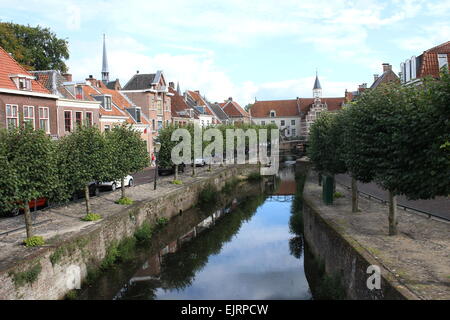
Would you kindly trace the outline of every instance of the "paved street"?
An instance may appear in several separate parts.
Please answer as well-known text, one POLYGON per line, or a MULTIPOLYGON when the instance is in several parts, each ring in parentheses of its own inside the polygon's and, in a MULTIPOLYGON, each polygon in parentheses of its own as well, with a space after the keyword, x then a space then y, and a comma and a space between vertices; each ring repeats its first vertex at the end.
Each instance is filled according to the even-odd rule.
MULTIPOLYGON (((398 196, 398 204, 407 206, 416 209, 431 213, 437 216, 445 218, 450 219, 450 197, 437 197, 433 200, 414 200, 414 201, 406 199, 407 198, 403 196, 398 196)), ((388 200, 388 195, 387 191, 382 189, 374 183, 365 184, 358 182, 358 186, 359 190, 369 194, 380 198, 384 200, 388 200)), ((347 175, 337 175, 336 180, 337 182, 349 187, 351 184, 351 178, 347 175)))

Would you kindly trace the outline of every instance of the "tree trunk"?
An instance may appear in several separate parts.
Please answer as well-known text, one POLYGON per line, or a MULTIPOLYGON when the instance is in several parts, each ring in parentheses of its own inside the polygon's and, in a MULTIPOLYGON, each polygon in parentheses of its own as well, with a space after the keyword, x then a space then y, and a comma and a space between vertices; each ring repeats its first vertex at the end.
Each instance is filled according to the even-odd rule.
POLYGON ((320 172, 318 175, 318 182, 319 186, 322 186, 322 175, 320 172))
POLYGON ((173 179, 178 180, 178 167, 180 166, 176 165, 175 166, 175 178, 173 179))
POLYGON ((26 228, 27 238, 29 238, 33 236, 32 221, 32 219, 30 209, 27 201, 27 204, 24 209, 24 216, 25 224, 26 228))
POLYGON ((89 190, 89 186, 87 185, 85 185, 85 198, 86 208, 86 212, 87 214, 91 213, 90 199, 89 190))
POLYGON ((194 177, 196 173, 196 168, 195 159, 193 163, 192 176, 194 177))
POLYGON ((397 235, 398 233, 397 227, 398 223, 397 208, 397 197, 390 190, 389 192, 389 234, 390 236, 397 235))
POLYGON ((126 196, 125 191, 125 179, 123 176, 121 179, 121 197, 123 200, 126 196))
POLYGON ((359 211, 358 198, 358 190, 357 181, 356 179, 352 177, 351 181, 352 195, 352 212, 355 213, 359 211))
POLYGON ((209 171, 213 170, 212 169, 211 160, 209 163, 209 171))
POLYGON ((332 177, 333 185, 333 196, 334 198, 334 194, 336 193, 336 182, 335 175, 330 176, 332 177))

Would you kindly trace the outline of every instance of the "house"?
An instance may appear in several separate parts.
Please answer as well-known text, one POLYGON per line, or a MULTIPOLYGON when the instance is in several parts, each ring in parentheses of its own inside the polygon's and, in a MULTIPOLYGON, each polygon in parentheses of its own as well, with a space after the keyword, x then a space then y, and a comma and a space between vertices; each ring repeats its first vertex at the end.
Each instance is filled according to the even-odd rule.
POLYGON ((222 108, 219 103, 215 102, 216 103, 209 103, 209 106, 216 115, 222 124, 231 124, 232 122, 231 120, 222 108))
POLYGON ((345 95, 345 102, 348 103, 354 101, 359 97, 360 97, 365 90, 367 90, 367 83, 364 83, 360 85, 356 91, 348 91, 346 88, 345 95))
POLYGON ((83 99, 81 88, 76 83, 72 81, 72 76, 69 74, 62 75, 59 71, 53 70, 49 70, 47 71, 31 71, 30 73, 34 75, 38 81, 52 93, 58 96, 57 105, 57 126, 58 130, 57 135, 61 137, 73 131, 77 127, 75 126, 84 124, 93 126, 94 125, 100 127, 100 110, 100 102, 83 99))
POLYGON ((251 118, 253 123, 262 125, 275 124, 280 130, 281 137, 291 138, 300 137, 308 137, 310 128, 321 112, 334 112, 341 109, 345 101, 345 97, 327 98, 322 98, 322 89, 317 74, 313 88, 313 98, 299 98, 287 100, 256 101, 250 110, 251 118))
POLYGON ((393 66, 388 63, 383 63, 382 66, 383 74, 380 76, 376 74, 374 76, 374 81, 372 85, 371 84, 370 89, 374 89, 383 84, 385 84, 393 82, 399 82, 400 80, 398 76, 393 72, 392 67, 393 66))
POLYGON ((250 118, 250 114, 246 111, 235 101, 233 101, 232 97, 231 97, 224 101, 226 102, 220 104, 221 107, 228 117, 230 122, 234 124, 235 123, 249 123, 251 122, 250 118))
POLYGON ((172 122, 171 98, 174 94, 169 91, 163 72, 158 70, 155 74, 141 74, 138 72, 130 79, 120 92, 136 105, 141 106, 142 113, 151 123, 151 131, 152 139, 150 139, 150 148, 153 148, 153 140, 158 136, 158 130, 168 125, 172 122))
POLYGON ((25 122, 29 123, 36 129, 41 129, 54 138, 58 138, 57 109, 57 105, 58 95, 53 94, 38 81, 26 70, 8 53, 0 46, 0 128, 14 128, 25 122))
POLYGON ((197 111, 198 120, 198 124, 203 127, 207 127, 207 126, 221 123, 219 118, 210 107, 210 103, 205 98, 201 96, 198 90, 194 91, 188 90, 184 93, 186 103, 197 111))
POLYGON ((171 97, 171 105, 172 119, 172 123, 180 126, 184 126, 190 123, 194 123, 198 118, 197 114, 194 110, 194 108, 190 107, 186 102, 184 97, 181 93, 178 85, 176 90, 174 83, 170 81, 169 86, 169 92, 173 94, 171 97))
POLYGON ((435 78, 439 78, 439 74, 442 69, 445 68, 449 69, 450 53, 450 41, 448 41, 425 51, 418 57, 413 56, 400 64, 400 79, 403 84, 412 84, 421 83, 420 79, 429 76, 435 78))

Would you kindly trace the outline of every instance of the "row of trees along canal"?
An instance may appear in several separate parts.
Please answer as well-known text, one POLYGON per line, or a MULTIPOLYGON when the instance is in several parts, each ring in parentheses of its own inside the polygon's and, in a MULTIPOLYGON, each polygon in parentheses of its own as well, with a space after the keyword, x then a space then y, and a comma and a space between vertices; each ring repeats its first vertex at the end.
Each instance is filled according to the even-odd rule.
POLYGON ((308 154, 317 172, 332 176, 347 173, 352 177, 352 212, 358 212, 357 189, 357 180, 365 183, 374 182, 389 192, 389 235, 397 235, 396 195, 403 195, 412 200, 433 198, 437 196, 448 196, 450 192, 450 79, 448 71, 443 71, 440 80, 426 79, 419 86, 402 86, 398 84, 388 84, 374 90, 368 90, 357 100, 336 113, 322 113, 311 129, 308 154))
MULTIPOLYGON (((31 126, 24 124, 18 128, 10 130, 0 130, 0 212, 10 212, 15 209, 23 210, 27 236, 27 240, 34 238, 29 203, 35 199, 46 198, 53 203, 63 203, 69 201, 74 193, 83 190, 85 195, 86 215, 92 214, 90 205, 89 186, 93 181, 113 181, 120 180, 124 186, 124 177, 128 174, 142 170, 149 165, 149 155, 147 151, 146 144, 140 137, 140 133, 134 130, 128 125, 116 126, 103 134, 96 126, 79 126, 74 133, 66 136, 59 140, 53 140, 41 130, 34 130, 31 126)), ((161 150, 159 154, 159 164, 164 165, 173 165, 170 157, 172 149, 178 142, 172 141, 172 133, 178 126, 170 125, 160 131, 159 140, 161 144, 161 150)), ((236 125, 241 129, 273 129, 275 126, 236 125)), ((224 134, 226 129, 237 129, 234 125, 215 126, 224 134)), ((215 138, 201 146, 203 150, 215 142, 215 138)), ((186 127, 193 138, 194 126, 190 125, 186 127)), ((126 200, 125 188, 121 188, 122 192, 122 200, 126 200)), ((205 129, 197 128, 201 135, 206 134, 205 129)), ((270 130, 268 130, 268 141, 270 141, 270 130)), ((191 138, 192 147, 195 139, 191 138)), ((242 142, 238 141, 235 148, 242 142)))

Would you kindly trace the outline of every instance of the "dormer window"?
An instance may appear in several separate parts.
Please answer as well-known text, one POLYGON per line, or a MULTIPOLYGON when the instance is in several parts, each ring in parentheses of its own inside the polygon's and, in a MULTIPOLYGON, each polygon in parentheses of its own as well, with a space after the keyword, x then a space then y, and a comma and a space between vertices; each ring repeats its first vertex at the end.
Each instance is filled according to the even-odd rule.
POLYGON ((75 95, 77 100, 83 100, 83 90, 82 86, 77 86, 75 89, 75 95))
POLYGON ((31 91, 32 89, 32 84, 31 80, 35 79, 34 78, 34 77, 27 75, 15 74, 17 75, 10 75, 11 80, 14 82, 18 90, 31 91))
POLYGON ((106 110, 111 110, 112 108, 111 101, 111 97, 109 96, 105 96, 105 100, 103 101, 105 101, 104 106, 106 110))
POLYGON ((276 112, 273 110, 271 110, 270 113, 270 117, 276 117, 276 112))

